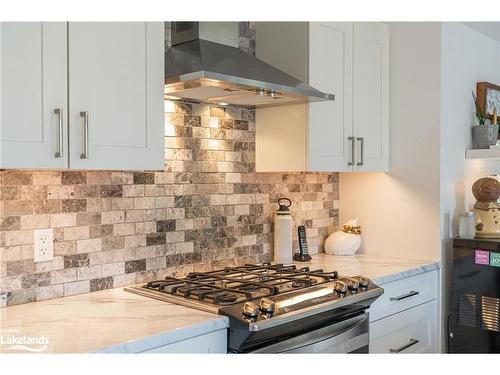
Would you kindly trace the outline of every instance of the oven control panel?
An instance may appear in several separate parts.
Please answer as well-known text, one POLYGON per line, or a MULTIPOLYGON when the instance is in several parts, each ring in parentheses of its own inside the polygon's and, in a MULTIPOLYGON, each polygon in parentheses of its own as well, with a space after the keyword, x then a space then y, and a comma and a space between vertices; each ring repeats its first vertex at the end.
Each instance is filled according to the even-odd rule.
POLYGON ((336 308, 348 304, 355 304, 360 301, 371 298, 371 294, 375 291, 380 291, 378 295, 382 294, 382 289, 370 282, 368 278, 361 276, 356 276, 352 277, 341 277, 333 282, 327 283, 295 292, 290 292, 278 295, 265 297, 251 301, 220 308, 219 313, 233 317, 250 324, 306 311, 313 311, 316 307, 326 306, 330 308, 336 308))

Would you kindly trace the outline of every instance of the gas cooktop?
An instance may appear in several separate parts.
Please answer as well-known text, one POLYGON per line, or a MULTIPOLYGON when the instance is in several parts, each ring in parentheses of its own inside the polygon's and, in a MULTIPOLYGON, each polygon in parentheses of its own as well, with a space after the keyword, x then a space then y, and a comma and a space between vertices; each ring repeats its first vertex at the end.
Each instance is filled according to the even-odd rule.
POLYGON ((142 286, 143 289, 205 304, 209 311, 217 311, 217 306, 225 306, 258 299, 321 284, 338 279, 338 272, 325 273, 322 269, 310 271, 308 267, 297 269, 295 265, 287 266, 280 264, 273 265, 266 263, 261 265, 248 265, 237 267, 229 267, 218 271, 188 274, 186 278, 176 278, 168 277, 163 280, 153 281, 142 286))
POLYGON ((195 272, 181 278, 169 277, 124 289, 129 292, 218 314, 228 316, 230 324, 229 339, 229 347, 231 351, 239 352, 252 350, 270 342, 278 342, 293 333, 319 327, 323 325, 357 318, 358 314, 363 314, 373 301, 383 293, 383 289, 373 283, 367 278, 359 275, 350 277, 339 275, 337 271, 327 272, 321 269, 299 268, 295 265, 289 265, 264 263, 262 264, 231 267, 209 272, 195 272))
POLYGON ((370 284, 370 279, 361 276, 341 277, 336 271, 326 272, 321 269, 311 270, 307 267, 298 268, 294 265, 288 265, 264 263, 259 265, 247 265, 236 267, 227 267, 221 270, 206 272, 193 272, 182 278, 167 277, 162 280, 151 281, 143 285, 125 288, 127 291, 212 312, 218 312, 224 307, 281 295, 292 292, 307 295, 307 291, 319 289, 315 287, 332 282, 332 288, 320 288, 320 290, 328 291, 342 298, 352 294, 357 294, 367 290, 370 284))

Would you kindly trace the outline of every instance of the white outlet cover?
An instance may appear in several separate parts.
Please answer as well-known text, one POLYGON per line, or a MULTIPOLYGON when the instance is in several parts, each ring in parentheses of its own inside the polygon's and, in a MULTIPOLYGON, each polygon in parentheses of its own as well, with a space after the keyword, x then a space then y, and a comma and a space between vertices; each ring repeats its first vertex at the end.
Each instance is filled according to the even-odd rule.
POLYGON ((53 229, 43 229, 39 230, 34 230, 34 262, 43 262, 52 261, 54 256, 53 253, 53 229))

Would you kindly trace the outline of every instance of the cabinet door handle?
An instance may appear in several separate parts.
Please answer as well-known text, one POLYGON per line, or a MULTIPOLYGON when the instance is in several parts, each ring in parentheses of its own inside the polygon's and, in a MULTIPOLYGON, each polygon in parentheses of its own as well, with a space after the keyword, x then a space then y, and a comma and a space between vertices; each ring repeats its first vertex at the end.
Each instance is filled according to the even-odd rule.
POLYGON ((82 152, 80 156, 81 159, 88 159, 89 155, 89 126, 88 115, 88 111, 82 111, 79 116, 83 118, 83 123, 82 152))
POLYGON ((348 166, 354 166, 355 163, 356 151, 355 147, 356 143, 356 138, 354 137, 348 137, 348 139, 351 143, 351 161, 348 162, 348 166))
POLYGON ((359 166, 363 166, 364 164, 364 137, 359 137, 355 139, 360 142, 360 158, 362 160, 355 165, 359 166))
POLYGON ((64 143, 63 136, 63 109, 61 108, 56 108, 55 107, 54 112, 57 118, 58 126, 58 150, 59 151, 55 152, 55 158, 62 158, 63 156, 63 141, 64 143))
POLYGON ((414 296, 418 295, 420 293, 417 291, 413 291, 413 290, 409 292, 409 293, 401 295, 397 297, 390 297, 390 301, 398 301, 414 296))
POLYGON ((419 341, 419 340, 414 338, 410 338, 409 342, 400 347, 395 349, 391 348, 390 347, 390 352, 393 353, 399 353, 408 348, 420 342, 419 341))

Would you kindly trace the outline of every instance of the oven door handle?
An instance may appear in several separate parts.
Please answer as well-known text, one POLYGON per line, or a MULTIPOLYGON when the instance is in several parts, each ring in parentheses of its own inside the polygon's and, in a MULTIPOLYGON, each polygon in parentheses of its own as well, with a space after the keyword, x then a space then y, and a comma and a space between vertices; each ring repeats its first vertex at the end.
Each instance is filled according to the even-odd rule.
POLYGON ((316 304, 293 311, 281 314, 270 319, 259 320, 249 324, 249 331, 254 332, 261 331, 285 324, 291 323, 293 324, 301 319, 309 318, 312 316, 322 313, 339 309, 343 307, 355 305, 361 301, 374 300, 378 297, 383 294, 384 290, 380 287, 366 290, 362 293, 351 295, 347 298, 333 298, 321 304, 316 304))
POLYGON ((252 351, 251 353, 348 353, 369 345, 369 322, 368 313, 357 316, 295 337, 252 351))

